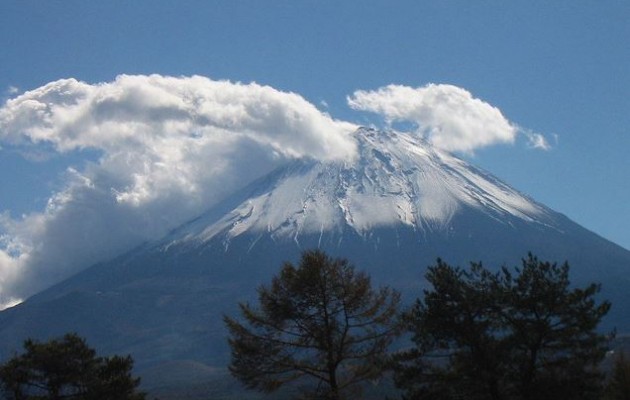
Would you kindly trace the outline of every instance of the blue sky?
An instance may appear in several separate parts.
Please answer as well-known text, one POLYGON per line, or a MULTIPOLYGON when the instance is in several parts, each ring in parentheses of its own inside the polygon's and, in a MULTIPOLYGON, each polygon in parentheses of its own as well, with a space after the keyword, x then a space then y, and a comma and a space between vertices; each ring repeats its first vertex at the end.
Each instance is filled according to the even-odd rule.
MULTIPOLYGON (((626 153, 630 147, 630 45, 630 4, 626 1, 304 1, 0 1, 0 97, 5 101, 61 79, 72 78, 90 85, 114 81, 118 75, 203 76, 207 78, 268 85, 282 92, 294 92, 334 119, 361 124, 382 124, 381 117, 349 108, 347 98, 358 90, 376 90, 392 83, 417 88, 431 83, 454 85, 500 110, 504 117, 524 132, 545 136, 551 150, 532 149, 523 134, 513 142, 479 148, 465 157, 527 194, 620 245, 630 249, 630 161, 626 153)), ((78 147, 62 151, 44 140, 36 145, 12 142, 0 131, 0 211, 16 233, 32 229, 38 222, 19 223, 22 214, 42 213, 54 194, 63 194, 70 181, 85 176, 102 155, 103 148, 78 147)))

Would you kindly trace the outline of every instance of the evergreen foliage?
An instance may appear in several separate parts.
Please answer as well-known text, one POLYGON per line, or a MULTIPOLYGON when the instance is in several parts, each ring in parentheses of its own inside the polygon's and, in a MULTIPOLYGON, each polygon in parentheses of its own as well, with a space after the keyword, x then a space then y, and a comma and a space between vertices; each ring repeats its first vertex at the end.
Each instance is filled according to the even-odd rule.
POLYGON ((287 382, 295 381, 312 384, 302 392, 305 397, 340 399, 350 395, 356 396, 361 382, 380 377, 384 366, 388 347, 399 333, 398 314, 400 294, 388 288, 373 290, 368 276, 358 271, 344 259, 333 259, 319 251, 308 251, 303 253, 299 266, 286 263, 270 285, 260 287, 258 293, 258 307, 240 303, 243 323, 226 316, 225 321, 230 333, 229 343, 232 351, 231 373, 248 387, 267 392, 274 391, 287 382))
POLYGON ((75 334, 66 334, 63 338, 41 343, 30 339, 25 341, 23 354, 13 357, 0 367, 0 382, 5 398, 9 400, 56 400, 60 399, 83 400, 145 400, 145 394, 136 391, 140 380, 131 376, 133 361, 130 356, 97 357, 95 351, 87 345, 84 339, 75 334))
POLYGON ((601 288, 594 283, 584 288, 571 288, 569 278, 569 266, 540 261, 531 254, 522 261, 522 267, 513 270, 503 268, 495 274, 474 262, 469 269, 453 267, 440 260, 427 271, 427 279, 432 286, 405 316, 408 328, 413 335, 414 348, 397 355, 396 382, 404 391, 407 399, 477 399, 484 400, 517 399, 521 400, 596 399, 601 392, 603 375, 597 369, 605 354, 609 337, 596 331, 597 325, 610 308, 609 302, 596 303, 595 297, 601 288))

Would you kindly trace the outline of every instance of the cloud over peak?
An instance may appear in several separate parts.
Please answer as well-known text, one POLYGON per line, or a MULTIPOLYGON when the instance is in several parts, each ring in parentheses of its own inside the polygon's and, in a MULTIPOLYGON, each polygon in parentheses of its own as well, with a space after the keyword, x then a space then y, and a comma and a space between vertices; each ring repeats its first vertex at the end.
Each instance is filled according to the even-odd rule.
POLYGON ((121 75, 112 82, 91 85, 71 78, 53 82, 8 101, 0 111, 0 134, 5 141, 18 142, 29 140, 34 143, 45 141, 52 143, 61 152, 79 148, 95 148, 110 152, 122 146, 145 146, 149 140, 154 143, 172 137, 202 137, 225 134, 247 136, 263 145, 273 146, 279 153, 297 155, 313 151, 315 157, 345 157, 347 152, 353 152, 352 143, 341 133, 353 130, 355 125, 334 120, 297 94, 282 92, 267 86, 262 86, 255 83, 245 84, 211 80, 202 76, 182 77, 167 77, 158 75, 142 76, 121 75))
MULTIPOLYGON (((94 263, 114 256, 135 244, 160 237, 174 227, 199 214, 234 191, 291 159, 307 157, 319 160, 351 160, 356 154, 356 144, 352 134, 358 126, 354 123, 336 120, 299 95, 252 83, 246 84, 212 80, 202 76, 182 77, 122 75, 110 82, 91 84, 72 79, 59 80, 15 96, 0 107, 0 145, 15 146, 36 153, 42 149, 64 155, 84 148, 96 151, 98 158, 82 167, 69 168, 64 175, 64 185, 50 196, 46 209, 15 219, 0 213, 0 306, 14 303, 94 263)), ((463 89, 447 85, 430 85, 418 89, 392 85, 373 91, 357 91, 347 100, 353 109, 380 113, 389 121, 409 121, 434 145, 450 151, 472 152, 475 148, 513 141, 519 129, 505 118, 498 109, 478 99, 463 89)), ((544 139, 531 132, 531 146, 545 147, 544 139)))
POLYGON ((124 250, 130 244, 161 236, 174 226, 194 216, 244 184, 262 175, 291 158, 310 157, 323 160, 350 159, 355 155, 355 144, 349 133, 357 129, 354 124, 334 120, 297 94, 282 92, 267 86, 216 81, 203 77, 128 76, 123 74, 110 83, 89 84, 72 79, 58 80, 8 100, 0 110, 0 143, 34 149, 43 146, 62 154, 82 149, 97 150, 99 159, 82 170, 71 169, 66 172, 65 187, 51 196, 46 209, 15 221, 5 217, 1 224, 5 233, 0 249, 0 303, 31 294, 95 262, 124 250))
MULTIPOLYGON (((399 122, 410 122, 416 127, 416 131, 435 146, 447 151, 471 153, 476 149, 503 143, 513 143, 519 131, 518 127, 505 118, 499 109, 475 97, 466 90, 452 85, 438 84, 429 84, 423 87, 415 88, 398 85, 390 85, 371 91, 358 90, 348 98, 348 105, 355 110, 368 111, 382 115, 388 123, 399 122)), ((531 132, 527 135, 533 145, 540 148, 546 148, 547 144, 542 136, 531 132)))

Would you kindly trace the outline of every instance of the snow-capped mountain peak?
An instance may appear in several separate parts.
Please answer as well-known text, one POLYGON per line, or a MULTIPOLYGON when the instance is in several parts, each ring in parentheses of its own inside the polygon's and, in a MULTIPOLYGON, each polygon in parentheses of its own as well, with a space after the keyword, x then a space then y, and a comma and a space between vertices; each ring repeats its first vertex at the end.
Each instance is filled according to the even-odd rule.
POLYGON ((199 240, 204 242, 222 234, 227 241, 246 232, 257 234, 268 233, 277 238, 291 238, 297 241, 301 235, 340 231, 348 227, 361 235, 375 228, 396 225, 403 225, 419 231, 448 229, 450 220, 465 207, 472 207, 500 220, 511 217, 531 222, 545 223, 546 208, 538 204, 491 176, 450 154, 434 148, 425 141, 409 134, 361 128, 354 133, 359 155, 353 160, 330 162, 298 160, 280 169, 249 186, 245 194, 233 199, 227 213, 210 213, 194 221, 176 233, 175 241, 199 240))

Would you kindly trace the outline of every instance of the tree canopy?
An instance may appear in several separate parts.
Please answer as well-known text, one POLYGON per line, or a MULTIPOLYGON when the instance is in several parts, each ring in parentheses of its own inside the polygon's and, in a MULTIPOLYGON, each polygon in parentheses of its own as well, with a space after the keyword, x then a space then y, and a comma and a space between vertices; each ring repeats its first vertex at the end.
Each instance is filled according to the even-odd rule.
POLYGON ((0 367, 0 381, 5 397, 10 400, 41 400, 45 399, 56 400, 60 399, 83 400, 143 400, 145 395, 137 391, 139 379, 131 376, 133 361, 130 356, 97 357, 95 350, 89 347, 84 339, 75 334, 67 334, 61 338, 45 342, 39 342, 29 339, 24 342, 24 353, 13 357, 0 367))
POLYGON ((229 343, 232 350, 231 373, 248 387, 270 392, 291 381, 311 382, 310 391, 304 391, 304 395, 315 395, 319 398, 339 399, 357 388, 360 382, 377 377, 381 374, 389 345, 400 332, 397 322, 400 297, 398 293, 386 287, 376 290, 372 289, 370 279, 365 273, 359 272, 344 259, 333 259, 321 251, 305 251, 298 267, 287 262, 269 286, 261 286, 258 291, 258 307, 240 303, 242 322, 226 316, 225 321, 230 333, 229 343))
POLYGON ((494 274, 478 263, 473 263, 469 269, 453 267, 440 260, 427 270, 427 279, 431 286, 405 317, 408 328, 413 335, 414 348, 398 355, 396 380, 408 399, 528 399, 596 399, 602 389, 602 379, 598 367, 606 352, 609 336, 597 332, 596 328, 611 306, 607 301, 598 303, 595 297, 600 289, 595 283, 579 289, 571 287, 569 279, 569 265, 541 261, 531 254, 522 261, 521 268, 510 269, 504 268, 494 274))

